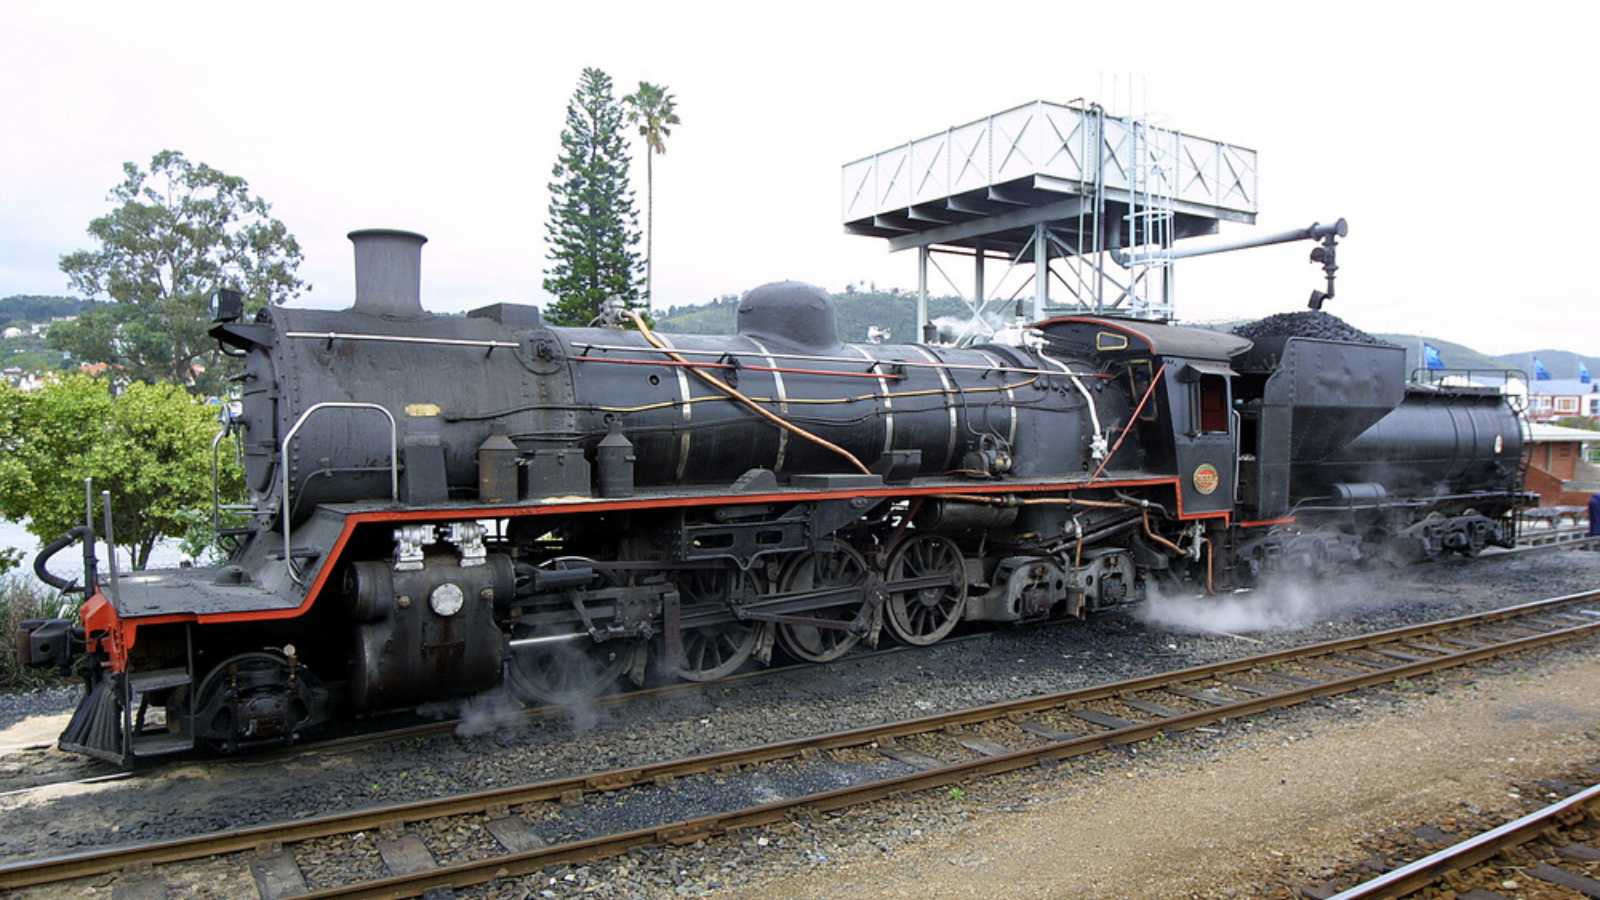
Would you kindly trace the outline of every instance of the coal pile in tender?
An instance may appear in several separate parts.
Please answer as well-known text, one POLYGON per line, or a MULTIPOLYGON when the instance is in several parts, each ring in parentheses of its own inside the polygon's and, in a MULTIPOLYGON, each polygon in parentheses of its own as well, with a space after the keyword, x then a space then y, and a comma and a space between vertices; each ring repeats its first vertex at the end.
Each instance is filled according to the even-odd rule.
POLYGON ((1304 310, 1277 314, 1252 322, 1246 323, 1235 328, 1233 334, 1254 340, 1277 337, 1302 337, 1388 346, 1394 346, 1350 326, 1337 316, 1318 310, 1304 310))

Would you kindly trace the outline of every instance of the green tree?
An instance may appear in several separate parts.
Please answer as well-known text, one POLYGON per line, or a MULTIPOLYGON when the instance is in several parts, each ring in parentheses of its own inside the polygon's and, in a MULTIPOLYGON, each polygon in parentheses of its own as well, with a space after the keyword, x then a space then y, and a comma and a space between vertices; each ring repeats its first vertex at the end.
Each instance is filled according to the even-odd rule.
MULTIPOLYGON (((38 391, 24 392, 0 383, 0 515, 13 519, 29 518, 29 531, 47 542, 84 520, 84 477, 93 477, 96 492, 109 490, 113 499, 113 526, 117 543, 127 551, 135 569, 144 569, 155 544, 164 537, 182 536, 193 526, 196 510, 210 510, 210 442, 217 429, 217 408, 169 383, 151 385, 135 382, 114 397, 106 380, 72 375, 49 382, 38 391)), ((223 447, 220 485, 226 498, 240 495, 243 477, 229 448, 223 447)))
POLYGON ((647 309, 653 306, 653 155, 665 153, 665 139, 672 133, 669 126, 682 124, 675 110, 675 100, 666 87, 641 81, 637 91, 623 98, 629 123, 636 125, 646 144, 647 180, 645 275, 645 304, 647 309))
POLYGON ((585 325, 597 315, 606 299, 619 298, 630 308, 639 307, 638 217, 629 180, 630 157, 622 133, 623 111, 612 95, 612 80, 602 70, 586 67, 566 110, 566 125, 561 134, 562 151, 553 169, 546 231, 551 265, 545 272, 544 288, 556 298, 547 317, 555 324, 585 325))
POLYGON ((87 231, 98 247, 66 254, 59 262, 73 289, 85 298, 107 298, 116 302, 92 306, 75 321, 53 325, 49 334, 50 345, 83 361, 111 364, 126 378, 145 382, 172 381, 203 393, 219 393, 235 363, 221 354, 207 334, 209 292, 226 285, 244 293, 249 310, 291 299, 308 286, 295 275, 303 253, 282 222, 270 216, 270 204, 250 192, 247 182, 167 149, 154 155, 147 171, 130 162, 123 165, 123 181, 109 192, 116 208, 90 222, 87 231))

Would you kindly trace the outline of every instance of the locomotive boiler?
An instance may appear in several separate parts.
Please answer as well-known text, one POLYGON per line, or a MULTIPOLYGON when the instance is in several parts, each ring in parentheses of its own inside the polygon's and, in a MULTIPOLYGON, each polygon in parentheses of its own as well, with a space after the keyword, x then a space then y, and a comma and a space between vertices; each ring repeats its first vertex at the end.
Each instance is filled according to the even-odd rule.
MULTIPOLYGON (((1154 322, 1071 315, 1034 324, 1020 345, 853 344, 840 340, 828 295, 798 282, 763 285, 741 298, 735 335, 664 334, 619 309, 582 328, 547 326, 535 306, 500 303, 455 316, 426 312, 420 300, 421 235, 376 229, 353 232, 357 292, 349 310, 272 307, 246 320, 235 297, 219 293, 211 334, 242 361, 238 412, 226 420, 216 448, 238 447, 251 497, 224 531, 232 548, 221 565, 127 574, 110 585, 89 578, 79 622, 29 621, 18 637, 27 659, 62 666, 81 653, 89 687, 61 746, 125 763, 200 746, 233 751, 293 741, 330 721, 506 687, 528 702, 573 702, 629 678, 716 679, 775 655, 823 663, 880 638, 930 645, 966 622, 1024 623, 1138 601, 1155 583, 1208 589, 1245 583, 1276 567, 1372 558, 1414 559, 1512 541, 1511 514, 1521 502, 1519 422, 1499 397, 1468 389, 1407 390, 1398 348, 1290 336, 1266 341, 1154 322)), ((49 555, 92 533, 92 522, 48 547, 35 566, 47 579, 49 555)))

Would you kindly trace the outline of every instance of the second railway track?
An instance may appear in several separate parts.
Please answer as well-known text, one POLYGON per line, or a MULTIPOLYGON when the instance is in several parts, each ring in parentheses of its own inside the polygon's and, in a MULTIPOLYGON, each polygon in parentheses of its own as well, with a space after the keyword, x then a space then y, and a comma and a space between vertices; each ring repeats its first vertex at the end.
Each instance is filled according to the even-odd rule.
MULTIPOLYGON (((1507 900, 1506 896, 1490 889, 1469 887, 1474 868, 1488 866, 1512 849, 1537 841, 1544 846, 1543 852, 1532 855, 1536 861, 1545 856, 1553 859, 1512 866, 1524 880, 1531 879, 1589 897, 1600 897, 1600 849, 1583 841, 1595 830, 1589 826, 1579 837, 1572 834, 1574 827, 1583 825, 1600 802, 1600 785, 1594 785, 1510 822, 1471 837, 1331 896, 1331 900, 1361 900, 1405 897, 1437 884, 1461 897, 1476 900, 1507 900)), ((1489 881, 1498 888, 1501 878, 1495 877, 1489 881)))
POLYGON ((254 888, 263 896, 408 896, 438 888, 461 887, 619 854, 640 846, 687 843, 735 830, 777 822, 801 812, 829 810, 1095 752, 1118 745, 1474 663, 1600 632, 1600 590, 1080 689, 787 741, 436 799, 1 866, 0 888, 17 889, 121 872, 124 880, 158 890, 185 865, 222 865, 235 873, 226 894, 254 888), (320 866, 311 876, 302 869, 295 850, 311 842, 358 835, 375 843, 384 867, 363 873, 356 867, 320 866), (701 798, 703 815, 642 822, 616 812, 631 792, 671 791, 681 787, 701 798), (453 856, 425 840, 427 829, 444 821, 453 832, 473 835, 453 856), (579 819, 616 825, 604 834, 577 840, 559 840, 559 822, 579 819), (824 790, 781 790, 787 784, 817 784, 793 773, 821 767, 841 785, 824 790), (753 804, 738 786, 711 786, 734 779, 760 779, 769 797, 753 804))

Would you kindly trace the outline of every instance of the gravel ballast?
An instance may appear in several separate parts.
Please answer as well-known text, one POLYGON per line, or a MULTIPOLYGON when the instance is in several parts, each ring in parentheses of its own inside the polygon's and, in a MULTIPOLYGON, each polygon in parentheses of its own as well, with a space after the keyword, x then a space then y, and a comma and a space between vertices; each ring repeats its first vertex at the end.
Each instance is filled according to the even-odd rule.
POLYGON ((74 709, 82 695, 81 684, 71 683, 24 691, 0 693, 0 731, 8 728, 26 718, 68 712, 74 709))
MULTIPOLYGON (((0 798, 8 827, 0 837, 0 855, 9 860, 129 841, 143 841, 500 786, 737 747, 916 716, 1031 694, 1046 693, 1583 590, 1600 582, 1600 553, 1551 552, 1503 559, 1460 560, 1394 573, 1372 573, 1215 599, 1158 601, 1133 613, 1104 615, 1086 622, 994 631, 970 640, 779 675, 611 709, 591 708, 561 721, 537 721, 472 737, 438 736, 364 746, 357 752, 315 751, 280 759, 187 762, 132 780, 99 785, 92 791, 0 798), (1214 632, 1261 629, 1235 637, 1214 632)), ((715 782, 662 791, 660 816, 694 815, 715 782)), ((799 767, 772 788, 784 794, 826 788, 839 773, 818 765, 799 767)), ((609 830, 600 820, 574 821, 558 815, 540 824, 552 840, 609 830)), ((634 812, 618 810, 619 822, 633 821, 634 812)))

